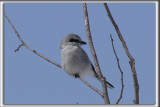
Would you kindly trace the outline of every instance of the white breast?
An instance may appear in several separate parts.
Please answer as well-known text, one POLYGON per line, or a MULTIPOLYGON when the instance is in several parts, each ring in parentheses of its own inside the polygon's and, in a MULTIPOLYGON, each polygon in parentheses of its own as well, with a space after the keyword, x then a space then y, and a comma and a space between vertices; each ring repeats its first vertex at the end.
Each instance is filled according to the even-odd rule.
POLYGON ((71 76, 76 74, 76 73, 80 75, 78 76, 88 76, 86 75, 94 76, 94 74, 91 68, 92 68, 91 65, 90 61, 87 55, 83 49, 79 47, 71 45, 69 45, 65 46, 62 50, 61 48, 61 52, 62 68, 71 76))

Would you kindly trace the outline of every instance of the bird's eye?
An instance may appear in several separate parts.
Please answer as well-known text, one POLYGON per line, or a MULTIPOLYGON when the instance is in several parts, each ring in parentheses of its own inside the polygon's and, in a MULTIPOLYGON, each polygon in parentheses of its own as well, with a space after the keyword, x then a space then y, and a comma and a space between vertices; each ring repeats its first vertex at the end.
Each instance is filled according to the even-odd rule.
POLYGON ((70 42, 75 42, 79 43, 80 41, 77 39, 70 39, 70 42))

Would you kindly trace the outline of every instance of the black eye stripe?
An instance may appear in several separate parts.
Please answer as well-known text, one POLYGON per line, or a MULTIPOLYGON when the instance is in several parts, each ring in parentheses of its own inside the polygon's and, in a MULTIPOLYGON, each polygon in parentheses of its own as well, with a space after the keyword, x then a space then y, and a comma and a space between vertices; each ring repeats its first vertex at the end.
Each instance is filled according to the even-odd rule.
POLYGON ((75 42, 79 43, 80 41, 77 39, 71 39, 70 42, 75 42))

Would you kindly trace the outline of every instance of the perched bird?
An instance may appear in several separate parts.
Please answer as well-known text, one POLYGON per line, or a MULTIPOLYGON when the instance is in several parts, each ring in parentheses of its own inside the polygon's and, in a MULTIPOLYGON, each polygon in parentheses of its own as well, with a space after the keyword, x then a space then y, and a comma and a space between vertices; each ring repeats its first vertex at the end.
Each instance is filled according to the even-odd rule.
MULTIPOLYGON (((86 53, 81 47, 81 45, 87 44, 86 42, 82 41, 80 37, 78 35, 74 34, 70 34, 66 36, 62 39, 60 47, 61 49, 61 53, 62 69, 64 69, 68 74, 68 75, 72 76, 76 78, 82 77, 85 76, 91 76, 95 78, 100 81, 100 77, 99 79, 98 75, 95 70, 94 67, 89 59, 87 54, 86 53)), ((114 88, 114 86, 110 84, 110 83, 106 81, 106 83, 107 87, 112 88, 114 88)))

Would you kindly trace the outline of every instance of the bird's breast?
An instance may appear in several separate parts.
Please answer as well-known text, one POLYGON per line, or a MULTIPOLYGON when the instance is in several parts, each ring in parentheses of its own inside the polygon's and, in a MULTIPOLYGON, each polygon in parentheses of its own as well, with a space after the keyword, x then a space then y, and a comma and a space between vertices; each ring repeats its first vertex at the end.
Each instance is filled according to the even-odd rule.
POLYGON ((62 64, 62 68, 66 70, 66 66, 68 66, 72 65, 73 66, 75 64, 76 60, 78 57, 77 53, 78 51, 78 47, 76 46, 71 46, 69 45, 67 46, 61 50, 61 54, 62 64))
POLYGON ((81 75, 84 72, 91 68, 90 66, 90 62, 87 55, 82 48, 75 46, 68 46, 66 47, 61 50, 62 66, 62 67, 68 74, 73 75, 77 73, 81 75))

